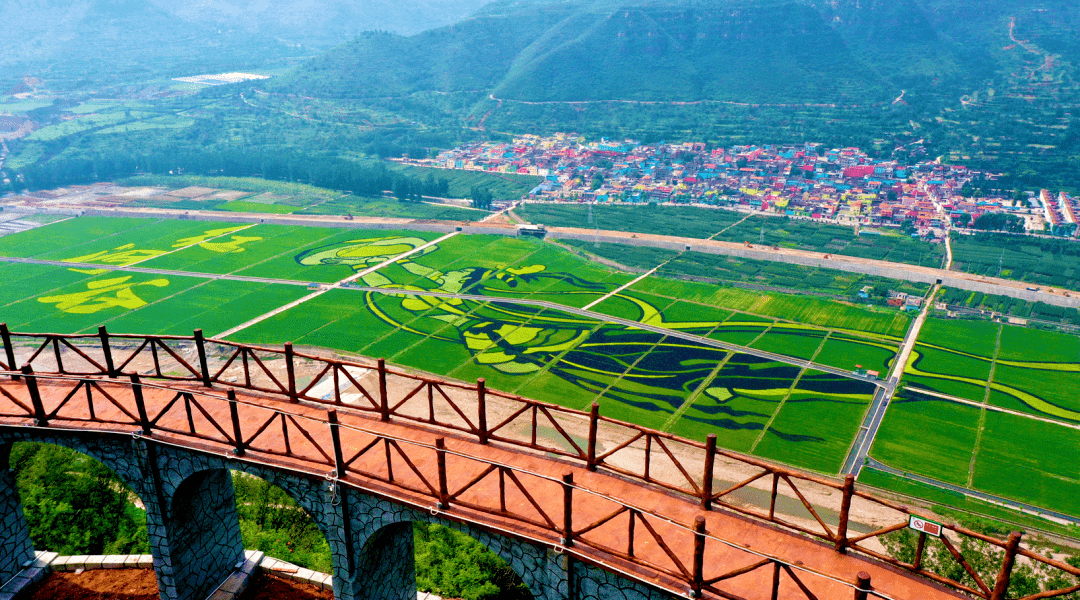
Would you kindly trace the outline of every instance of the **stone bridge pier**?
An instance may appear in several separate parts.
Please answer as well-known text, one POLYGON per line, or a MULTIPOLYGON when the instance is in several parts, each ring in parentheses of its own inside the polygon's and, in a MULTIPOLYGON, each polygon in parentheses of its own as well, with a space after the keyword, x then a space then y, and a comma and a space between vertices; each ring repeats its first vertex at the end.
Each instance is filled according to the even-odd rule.
POLYGON ((236 456, 212 454, 164 444, 140 436, 8 427, 0 427, 0 508, 3 527, 0 531, 0 581, 8 581, 35 554, 8 460, 12 443, 20 441, 44 442, 70 448, 101 461, 130 486, 146 507, 148 534, 161 600, 205 600, 234 570, 244 553, 229 470, 255 475, 285 490, 313 519, 329 543, 332 554, 334 596, 338 600, 415 600, 416 594, 412 522, 439 523, 472 536, 505 560, 522 579, 536 600, 666 600, 676 597, 574 559, 544 546, 403 505, 339 485, 324 476, 297 473, 247 462, 236 456))

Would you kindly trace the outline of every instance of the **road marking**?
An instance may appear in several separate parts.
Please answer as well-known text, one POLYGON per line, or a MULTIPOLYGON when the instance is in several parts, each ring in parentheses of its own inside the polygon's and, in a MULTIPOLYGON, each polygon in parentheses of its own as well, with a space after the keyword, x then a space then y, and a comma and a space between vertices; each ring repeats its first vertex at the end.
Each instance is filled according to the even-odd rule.
POLYGON ((339 289, 344 285, 376 271, 382 268, 455 236, 461 233, 455 231, 422 245, 402 254, 393 257, 374 266, 354 274, 328 286, 320 286, 319 290, 283 306, 277 308, 228 330, 213 337, 225 338, 293 308, 305 303, 334 289, 339 289))

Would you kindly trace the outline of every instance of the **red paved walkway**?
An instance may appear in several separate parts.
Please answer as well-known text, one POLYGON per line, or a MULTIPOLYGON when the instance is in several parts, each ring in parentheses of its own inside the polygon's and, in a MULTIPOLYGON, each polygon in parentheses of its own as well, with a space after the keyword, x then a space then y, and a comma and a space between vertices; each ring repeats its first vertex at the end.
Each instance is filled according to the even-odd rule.
MULTIPOLYGON (((926 581, 903 574, 853 554, 840 554, 820 542, 736 515, 703 510, 693 501, 652 487, 535 454, 478 442, 413 424, 388 422, 343 410, 339 412, 342 456, 349 463, 346 481, 356 487, 428 510, 433 509, 439 494, 436 437, 446 437, 447 489, 452 496, 495 464, 513 469, 513 475, 496 470, 450 500, 445 516, 519 535, 552 546, 559 546, 563 524, 563 488, 559 478, 571 472, 577 487, 573 495, 573 530, 578 533, 619 509, 622 502, 646 514, 634 522, 633 560, 628 557, 630 513, 626 512, 583 534, 568 552, 582 559, 613 568, 627 575, 685 595, 692 570, 694 537, 690 528, 698 515, 705 517, 707 534, 703 573, 705 581, 763 561, 762 555, 790 564, 801 581, 818 599, 854 598, 852 587, 820 575, 852 583, 861 570, 871 574, 874 589, 888 598, 911 600, 958 597, 926 581), (377 435, 401 441, 380 441, 377 435)), ((238 395, 237 410, 242 436, 249 446, 243 459, 323 476, 334 468, 334 450, 326 410, 245 392, 238 395)), ((147 416, 154 425, 153 439, 221 454, 234 448, 230 405, 219 388, 205 395, 204 388, 175 385, 170 389, 147 383, 143 388, 147 416), (190 399, 176 398, 181 389, 195 393, 190 399)), ((39 379, 43 409, 50 415, 49 426, 131 433, 141 426, 132 388, 125 383, 99 381, 92 390, 95 421, 91 421, 85 386, 72 393, 77 382, 39 379)), ((770 598, 774 565, 766 564, 760 568, 715 584, 716 589, 748 599, 770 598)), ((27 412, 4 393, 33 409, 26 384, 0 380, 0 424, 31 425, 27 412)), ((780 598, 808 598, 784 570, 780 578, 780 598)), ((706 588, 705 596, 719 597, 706 588)))

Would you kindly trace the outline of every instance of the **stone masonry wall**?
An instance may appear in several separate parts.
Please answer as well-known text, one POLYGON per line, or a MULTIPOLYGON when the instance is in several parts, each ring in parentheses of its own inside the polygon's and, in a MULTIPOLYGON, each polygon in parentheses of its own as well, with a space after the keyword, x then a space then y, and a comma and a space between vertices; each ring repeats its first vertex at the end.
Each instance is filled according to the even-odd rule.
MULTIPOLYGON (((286 491, 311 516, 328 540, 332 555, 335 600, 411 600, 416 598, 412 528, 412 521, 441 524, 472 536, 505 560, 527 585, 535 600, 661 600, 675 597, 572 559, 550 548, 454 521, 442 513, 408 507, 358 491, 343 489, 324 476, 294 474, 246 463, 233 456, 205 454, 159 444, 138 436, 89 434, 22 429, 0 429, 0 460, 5 461, 12 441, 36 441, 61 445, 89 455, 106 465, 134 490, 147 508, 147 526, 162 600, 201 600, 230 575, 243 554, 230 471, 241 471, 264 479, 286 491)), ((0 463, 0 520, 5 526, 0 536, 0 574, 32 557, 32 548, 10 472, 0 463)))
POLYGON ((0 563, 0 583, 6 582, 19 572, 24 562, 34 559, 34 550, 29 535, 28 527, 15 486, 14 475, 7 466, 11 448, 10 444, 2 444, 0 448, 0 512, 0 563))

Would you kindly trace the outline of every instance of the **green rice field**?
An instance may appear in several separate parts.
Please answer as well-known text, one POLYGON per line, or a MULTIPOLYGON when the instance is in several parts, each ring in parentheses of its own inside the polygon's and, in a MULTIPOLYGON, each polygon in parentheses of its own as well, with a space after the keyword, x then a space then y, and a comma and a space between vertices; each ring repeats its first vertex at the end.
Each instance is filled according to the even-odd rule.
MULTIPOLYGON (((0 238, 0 257, 37 259, 55 264, 0 262, 0 319, 14 331, 88 332, 103 324, 111 331, 185 335, 198 327, 213 337, 312 293, 311 285, 351 281, 230 335, 236 341, 273 345, 288 341, 386 359, 393 364, 464 380, 485 379, 492 388, 581 410, 596 401, 605 415, 700 440, 714 432, 723 447, 832 475, 843 465, 875 395, 875 383, 820 369, 867 370, 888 377, 911 322, 910 315, 821 297, 730 287, 659 276, 641 278, 540 240, 489 235, 449 235, 430 232, 351 229, 173 220, 79 217, 0 238)), ((1079 511, 1080 471, 1071 457, 1080 437, 1080 336, 988 322, 931 318, 924 324, 869 456, 896 469, 1062 511, 1079 511)), ((902 478, 872 476, 879 485, 902 486, 902 478)))
MULTIPOLYGON (((926 322, 907 366, 900 390, 889 407, 869 456, 896 469, 1073 515, 1080 515, 1080 471, 1074 458, 1080 440, 1080 401, 1075 392, 1080 380, 1080 338, 1073 334, 981 321, 949 321, 933 318, 926 322)), ((897 490, 902 486, 892 476, 881 479, 897 490)))
POLYGON ((185 334, 198 327, 212 337, 311 293, 311 285, 356 280, 236 332, 230 339, 251 343, 320 346, 388 360, 392 363, 467 381, 483 377, 491 387, 579 409, 598 401, 604 414, 697 439, 716 432, 721 445, 832 474, 840 467, 873 395, 873 384, 710 345, 711 339, 798 359, 834 365, 853 355, 870 365, 891 362, 909 317, 870 311, 848 304, 656 278, 627 287, 638 276, 610 268, 538 239, 458 234, 421 249, 442 234, 423 232, 82 217, 0 238, 0 255, 87 264, 70 267, 40 264, 0 263, 6 283, 0 298, 0 318, 15 331, 90 332, 102 323, 114 332, 185 334), (603 320, 607 315, 697 337, 688 339, 603 320), (439 297, 379 289, 426 291, 470 297, 439 297), (588 306, 590 314, 568 312, 588 306))

